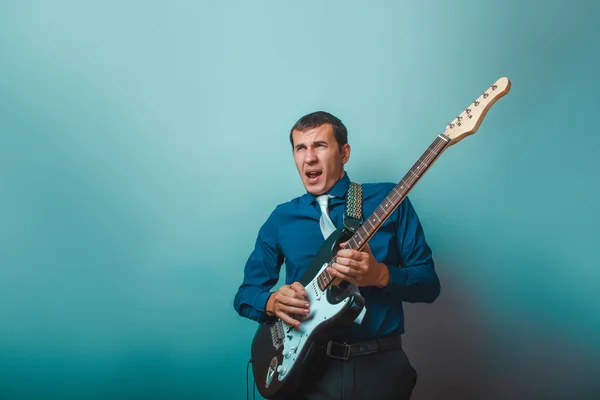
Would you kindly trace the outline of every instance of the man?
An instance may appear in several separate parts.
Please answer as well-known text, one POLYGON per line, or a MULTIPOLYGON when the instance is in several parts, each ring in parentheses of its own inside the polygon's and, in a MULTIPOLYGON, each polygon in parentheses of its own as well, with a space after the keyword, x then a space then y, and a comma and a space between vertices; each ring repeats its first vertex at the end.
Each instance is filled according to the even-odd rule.
MULTIPOLYGON (((419 220, 408 198, 405 198, 361 251, 342 249, 337 253, 337 261, 328 272, 332 275, 357 285, 365 301, 366 313, 361 323, 351 323, 329 347, 339 349, 355 343, 354 348, 367 347, 371 350, 343 360, 335 358, 324 349, 313 361, 309 374, 294 398, 303 399, 409 399, 416 381, 416 373, 401 346, 400 335, 404 333, 402 301, 431 303, 439 296, 440 283, 435 271, 431 250, 427 243, 419 220)), ((243 281, 235 297, 234 307, 240 315, 264 323, 277 317, 290 324, 299 325, 296 315, 306 315, 310 310, 303 286, 298 282, 328 235, 322 228, 330 219, 337 228, 343 225, 346 193, 351 182, 343 167, 351 157, 346 128, 339 119, 326 112, 315 112, 302 117, 291 130, 290 137, 296 166, 306 190, 305 194, 276 207, 259 231, 255 247, 246 263, 243 281), (270 291, 277 282, 281 265, 286 262, 286 284, 274 293, 270 291), (328 199, 324 213, 320 205, 323 198, 328 199)), ((368 218, 396 185, 392 183, 362 184, 363 214, 368 218)))

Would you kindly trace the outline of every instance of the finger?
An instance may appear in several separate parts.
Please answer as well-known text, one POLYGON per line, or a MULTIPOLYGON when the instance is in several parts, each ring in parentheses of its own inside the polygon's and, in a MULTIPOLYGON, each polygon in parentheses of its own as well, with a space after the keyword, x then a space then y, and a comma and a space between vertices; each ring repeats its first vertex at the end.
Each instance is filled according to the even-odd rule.
POLYGON ((277 311, 276 314, 277 318, 278 317, 286 323, 293 326, 299 326, 300 324, 300 322, 294 319, 282 311, 277 311))
POLYGON ((356 279, 354 276, 347 274, 346 274, 335 269, 331 269, 330 274, 336 277, 354 284, 356 284, 356 279))
POLYGON ((356 269, 360 269, 362 265, 361 261, 350 258, 344 257, 339 257, 339 255, 336 259, 336 263, 340 264, 341 265, 353 267, 356 269))
POLYGON ((282 286, 279 291, 283 296, 292 298, 296 298, 300 300, 305 300, 305 295, 303 295, 288 285, 289 286, 282 286))
POLYGON ((355 260, 364 261, 368 260, 371 255, 371 253, 364 251, 359 251, 347 249, 339 252, 338 252, 337 256, 339 257, 350 258, 355 260))
POLYGON ((335 254, 339 257, 351 258, 356 259, 361 259, 362 255, 361 256, 361 252, 355 250, 349 249, 343 249, 339 251, 335 254))
POLYGON ((291 286, 294 290, 304 296, 306 296, 306 292, 304 287, 301 283, 297 282, 293 282, 291 286))
POLYGON ((306 315, 311 311, 307 308, 303 308, 286 306, 287 305, 281 305, 280 308, 282 311, 289 315, 294 315, 292 314, 301 315, 306 315))
POLYGON ((334 263, 330 268, 334 269, 333 270, 345 275, 353 277, 356 276, 359 271, 356 269, 343 265, 337 264, 339 263, 334 263))
POLYGON ((279 298, 278 303, 283 305, 286 306, 290 306, 300 308, 308 308, 309 306, 309 302, 305 300, 292 297, 282 296, 283 297, 279 298))

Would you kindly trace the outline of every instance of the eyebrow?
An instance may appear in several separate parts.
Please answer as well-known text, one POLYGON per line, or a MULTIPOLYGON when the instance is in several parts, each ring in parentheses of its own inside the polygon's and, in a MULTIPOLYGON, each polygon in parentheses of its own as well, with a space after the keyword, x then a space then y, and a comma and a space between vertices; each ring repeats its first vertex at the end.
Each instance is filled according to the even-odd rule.
MULTIPOLYGON (((323 140, 319 140, 312 142, 311 145, 320 145, 318 144, 328 145, 328 142, 323 140)), ((294 148, 297 149, 301 147, 306 147, 306 144, 302 143, 300 143, 296 145, 295 144, 294 148)))

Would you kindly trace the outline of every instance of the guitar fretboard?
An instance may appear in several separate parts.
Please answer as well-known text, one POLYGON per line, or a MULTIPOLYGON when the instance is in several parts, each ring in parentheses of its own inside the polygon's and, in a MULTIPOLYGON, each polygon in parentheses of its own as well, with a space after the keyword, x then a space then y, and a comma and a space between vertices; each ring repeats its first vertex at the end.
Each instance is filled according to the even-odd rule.
MULTIPOLYGON (((352 236, 344 248, 347 249, 360 250, 364 246, 399 205, 410 191, 433 163, 443 152, 450 141, 447 137, 441 134, 434 141, 397 185, 392 190, 369 217, 365 220, 361 226, 352 236)), ((332 283, 335 278, 324 269, 317 278, 320 289, 324 290, 332 283)), ((335 255, 328 265, 330 265, 336 261, 335 255)))

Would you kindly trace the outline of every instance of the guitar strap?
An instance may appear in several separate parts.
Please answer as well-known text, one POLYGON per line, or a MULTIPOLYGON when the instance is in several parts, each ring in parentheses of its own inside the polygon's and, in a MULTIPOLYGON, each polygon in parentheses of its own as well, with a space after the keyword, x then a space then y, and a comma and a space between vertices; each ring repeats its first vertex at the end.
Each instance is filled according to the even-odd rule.
POLYGON ((363 221, 362 204, 362 189, 361 184, 351 182, 346 194, 346 200, 344 216, 344 226, 354 233, 361 226, 363 221))
MULTIPOLYGON (((353 234, 359 229, 363 222, 362 201, 362 187, 360 184, 351 182, 348 190, 346 193, 346 204, 344 216, 344 227, 353 233, 353 234)), ((361 324, 367 311, 366 305, 354 321, 354 323, 361 324)))

